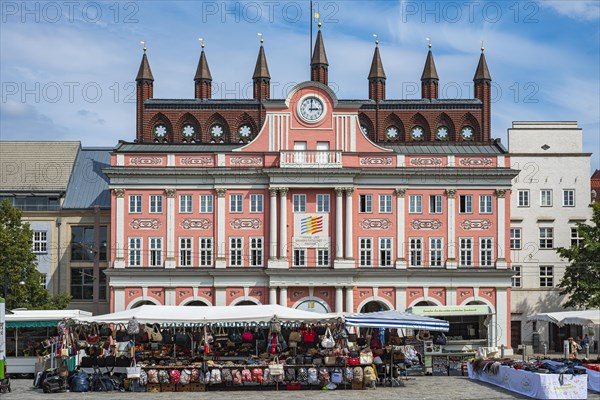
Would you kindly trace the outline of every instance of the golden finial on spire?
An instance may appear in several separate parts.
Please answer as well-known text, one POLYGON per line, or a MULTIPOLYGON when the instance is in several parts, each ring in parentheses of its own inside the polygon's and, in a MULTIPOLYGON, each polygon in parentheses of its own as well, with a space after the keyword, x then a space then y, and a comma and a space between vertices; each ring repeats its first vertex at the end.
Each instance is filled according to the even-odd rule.
POLYGON ((484 41, 482 40, 480 41, 481 45, 481 51, 484 52, 484 41))
POLYGON ((260 43, 263 44, 264 42, 263 34, 259 32, 258 35, 260 39, 260 43))
POLYGON ((201 42, 201 48, 204 49, 205 45, 204 40, 205 39, 201 37, 197 39, 201 42))
POLYGON ((376 47, 379 43, 378 36, 378 34, 373 34, 374 39, 375 37, 375 41, 376 47))
POLYGON ((145 53, 147 49, 146 46, 146 42, 144 41, 140 41, 140 45, 141 44, 143 45, 143 49, 144 53, 145 53))
POLYGON ((431 40, 428 36, 426 39, 428 43, 428 48, 431 49, 432 47, 431 40))
POLYGON ((319 28, 320 29, 322 25, 321 21, 320 20, 320 13, 316 12, 314 14, 314 18, 316 19, 318 23, 317 24, 319 28))

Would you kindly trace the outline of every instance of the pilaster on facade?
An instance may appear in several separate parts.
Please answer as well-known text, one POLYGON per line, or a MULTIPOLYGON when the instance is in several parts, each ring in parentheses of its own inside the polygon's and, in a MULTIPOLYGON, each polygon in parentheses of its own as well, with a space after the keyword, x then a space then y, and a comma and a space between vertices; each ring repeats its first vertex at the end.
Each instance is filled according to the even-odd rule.
POLYGON ((346 300, 345 304, 346 308, 345 307, 345 312, 349 313, 353 313, 354 311, 354 287, 348 286, 345 288, 346 292, 346 300))
POLYGON ((277 287, 271 286, 269 289, 269 304, 273 305, 277 305, 277 287))
POLYGON ((506 189, 496 189, 497 201, 497 240, 498 242, 496 247, 497 251, 497 255, 496 268, 501 269, 507 268, 506 255, 505 256, 506 246, 506 208, 505 197, 508 190, 506 189))
POLYGON ((288 288, 284 286, 285 287, 280 287, 280 297, 279 295, 280 304, 281 306, 286 307, 288 306, 288 288))
POLYGON ((455 189, 446 189, 447 203, 447 237, 448 242, 446 247, 448 253, 446 263, 446 269, 457 269, 456 252, 456 235, 455 231, 456 217, 456 207, 455 203, 456 191, 455 189))
POLYGON ((223 188, 216 188, 217 204, 217 224, 216 222, 217 230, 217 257, 215 261, 215 268, 226 268, 226 256, 225 258, 226 250, 225 226, 226 206, 226 195, 227 189, 223 188))
POLYGON ((283 261, 287 261, 287 253, 288 249, 287 236, 287 195, 290 189, 286 188, 279 188, 280 198, 280 209, 281 207, 280 215, 281 215, 279 240, 280 252, 280 259, 283 261))
POLYGON ((176 189, 166 189, 165 192, 167 200, 166 216, 167 222, 167 240, 166 253, 165 268, 176 268, 175 249, 175 201, 176 189))
POLYGON ((398 188, 395 190, 396 198, 396 214, 397 218, 396 222, 397 230, 397 241, 396 246, 397 248, 396 269, 406 269, 407 265, 405 257, 405 202, 406 188, 398 188))
POLYGON ((114 268, 125 268, 126 262, 125 263, 124 252, 125 241, 124 232, 124 224, 125 203, 124 199, 125 193, 125 189, 121 188, 113 189, 116 197, 115 206, 115 215, 116 223, 115 230, 116 234, 115 243, 115 255, 114 268))
POLYGON ((269 264, 271 264, 271 261, 277 259, 277 200, 278 188, 269 188, 270 200, 270 206, 269 231, 270 235, 269 242, 269 264))
POLYGON ((335 312, 340 313, 344 311, 343 308, 344 297, 343 294, 343 287, 341 286, 336 286, 335 289, 335 312))
POLYGON ((343 216, 342 212, 343 208, 343 200, 344 188, 335 188, 336 202, 336 210, 335 233, 336 237, 335 250, 335 264, 343 258, 343 216))
POLYGON ((346 198, 346 219, 345 223, 346 229, 345 236, 346 240, 345 247, 345 258, 349 260, 353 260, 353 242, 354 238, 353 231, 353 194, 354 188, 345 188, 346 198))

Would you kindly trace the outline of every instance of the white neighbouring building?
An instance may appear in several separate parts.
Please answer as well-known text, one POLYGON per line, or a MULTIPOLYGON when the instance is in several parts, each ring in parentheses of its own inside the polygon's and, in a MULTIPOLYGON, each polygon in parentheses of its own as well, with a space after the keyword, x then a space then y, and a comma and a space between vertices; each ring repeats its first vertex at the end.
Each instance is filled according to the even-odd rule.
POLYGON ((509 151, 512 168, 521 172, 514 178, 511 194, 510 249, 513 268, 517 274, 513 277, 511 303, 511 341, 515 347, 519 343, 532 344, 535 351, 543 351, 543 343, 547 344, 549 351, 562 351, 562 341, 570 336, 583 336, 581 327, 571 325, 559 329, 555 324, 527 322, 527 316, 534 313, 562 311, 566 296, 560 296, 557 287, 569 262, 560 258, 556 251, 557 247, 569 247, 577 241, 576 222, 589 222, 592 213, 590 205, 591 196, 589 179, 591 154, 582 152, 582 129, 577 126, 577 122, 514 122, 508 131, 509 151))

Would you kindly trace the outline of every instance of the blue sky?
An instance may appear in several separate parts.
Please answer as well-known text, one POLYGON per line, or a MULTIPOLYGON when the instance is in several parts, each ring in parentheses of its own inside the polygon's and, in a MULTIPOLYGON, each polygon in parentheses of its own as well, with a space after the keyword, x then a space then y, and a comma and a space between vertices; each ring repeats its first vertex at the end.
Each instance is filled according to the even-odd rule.
MULTIPOLYGON (((250 83, 259 45, 257 33, 262 31, 272 80, 273 97, 281 99, 292 85, 309 78, 309 1, 124 1, 26 2, 2 0, 1 4, 0 59, 1 88, 0 135, 1 140, 81 140, 85 146, 113 146, 120 140, 133 140, 135 136, 135 95, 133 82, 138 69, 142 51, 141 40, 147 41, 149 59, 155 79, 154 98, 193 98, 193 79, 200 49, 199 37, 205 38, 207 56, 217 91, 215 97, 243 98, 251 95, 250 83)), ((382 57, 387 76, 387 98, 419 98, 420 78, 427 50, 426 37, 431 38, 440 84, 440 98, 472 97, 472 80, 479 56, 480 40, 484 40, 487 60, 495 87, 492 114, 493 136, 506 141, 506 131, 513 120, 577 120, 584 133, 584 151, 593 153, 592 168, 600 168, 600 1, 445 1, 431 2, 409 1, 314 1, 315 8, 322 14, 324 38, 330 65, 330 82, 340 98, 367 98, 367 74, 373 51, 373 33, 379 34, 382 57)))

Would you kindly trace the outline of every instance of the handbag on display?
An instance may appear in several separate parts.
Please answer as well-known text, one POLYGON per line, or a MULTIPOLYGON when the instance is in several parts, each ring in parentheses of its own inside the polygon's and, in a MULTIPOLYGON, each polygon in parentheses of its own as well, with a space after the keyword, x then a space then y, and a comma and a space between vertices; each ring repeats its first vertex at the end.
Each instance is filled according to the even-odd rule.
POLYGON ((142 368, 137 366, 130 366, 126 368, 127 378, 130 379, 139 379, 141 376, 142 368))
POLYGON ((132 319, 128 321, 127 328, 127 333, 132 336, 139 334, 140 330, 140 327, 138 321, 134 318, 136 317, 132 317, 132 319))
POLYGON ((229 339, 232 343, 237 344, 239 344, 243 342, 242 338, 242 334, 238 328, 234 328, 230 334, 229 335, 229 339))
POLYGON ((90 331, 87 336, 86 339, 88 343, 93 344, 98 343, 99 340, 98 327, 95 323, 91 325, 90 331))
POLYGON ((271 331, 272 332, 277 334, 281 333, 281 323, 277 320, 275 320, 271 322, 271 327, 270 325, 271 331))
POLYGON ((360 352, 360 358, 359 356, 360 362, 360 364, 372 364, 373 360, 373 354, 371 350, 365 350, 360 352))
POLYGON ((284 374, 284 365, 280 363, 279 362, 279 358, 275 357, 272 363, 269 364, 269 370, 271 375, 274 376, 280 376, 284 374))
POLYGON ((126 356, 119 356, 115 358, 115 362, 114 366, 117 367, 131 367, 131 362, 132 362, 130 358, 126 356))
POLYGON ((325 334, 321 342, 321 346, 324 348, 333 348, 335 345, 335 341, 333 337, 329 328, 328 326, 325 333, 325 334))
POLYGON ((118 342, 127 342, 132 339, 131 338, 131 337, 127 331, 125 325, 121 324, 120 323, 118 327, 116 327, 116 332, 112 332, 115 334, 115 341, 118 342))
POLYGON ((302 341, 302 336, 300 332, 296 331, 292 331, 289 335, 288 342, 290 343, 290 347, 291 347, 291 343, 296 342, 296 343, 302 341))
POLYGON ((154 324, 150 333, 149 336, 150 341, 155 342, 162 342, 162 335, 160 331, 159 326, 158 324, 154 324))
POLYGON ((167 329, 164 329, 161 333, 163 341, 162 339, 162 343, 165 344, 175 344, 176 340, 176 337, 175 333, 172 332, 167 329))
POLYGON ((188 343, 189 337, 184 331, 180 331, 176 333, 175 334, 175 338, 174 343, 182 347, 185 347, 188 343))
POLYGON ((111 329, 109 324, 103 324, 101 328, 98 331, 98 335, 102 338, 107 338, 110 336, 112 336, 112 329, 111 329))
POLYGON ((248 343, 252 342, 254 339, 254 335, 248 330, 246 330, 242 333, 241 338, 242 336, 242 341, 248 343))
POLYGON ((302 331, 302 336, 303 342, 308 343, 314 343, 315 341, 315 332, 313 328, 311 327, 312 328, 308 328, 302 331))
POLYGON ((325 356, 323 359, 324 365, 328 366, 332 366, 336 365, 336 357, 332 356, 325 356))

